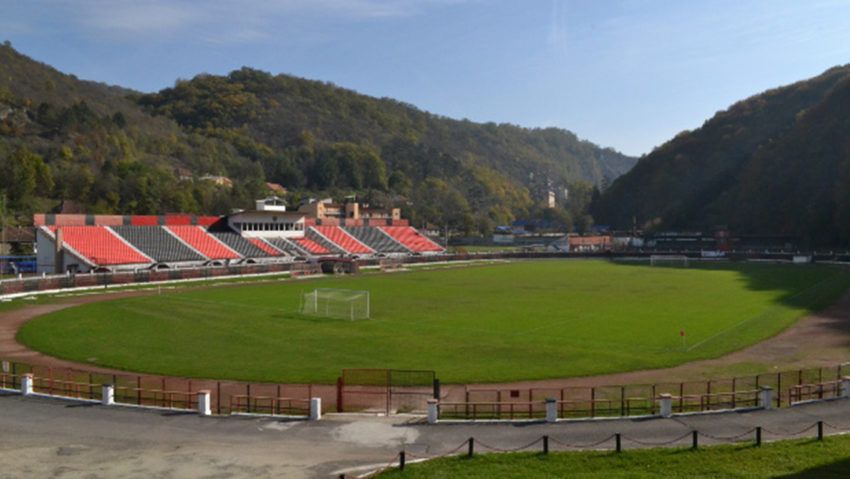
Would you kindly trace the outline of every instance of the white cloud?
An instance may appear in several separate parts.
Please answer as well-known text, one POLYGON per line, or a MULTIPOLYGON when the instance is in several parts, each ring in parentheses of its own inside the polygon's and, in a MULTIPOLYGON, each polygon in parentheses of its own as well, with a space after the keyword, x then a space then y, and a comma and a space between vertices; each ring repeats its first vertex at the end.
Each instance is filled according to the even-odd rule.
POLYGON ((365 19, 403 17, 419 14, 430 8, 466 3, 477 0, 314 0, 310 1, 298 0, 278 0, 274 1, 260 2, 270 8, 281 8, 296 12, 318 12, 326 15, 352 19, 365 19))
POLYGON ((189 34, 204 42, 221 44, 260 43, 276 37, 280 31, 289 27, 297 30, 298 24, 320 25, 324 22, 343 22, 382 21, 419 15, 432 9, 481 0, 72 0, 54 1, 32 0, 48 9, 58 6, 67 21, 96 36, 107 35, 111 41, 136 40, 141 37, 156 41, 189 34))
POLYGON ((84 2, 79 18, 84 27, 115 33, 126 33, 130 34, 171 32, 186 28, 202 18, 199 12, 177 2, 158 1, 154 2, 127 2, 121 1, 103 2, 95 1, 93 2, 84 2))
POLYGON ((548 42, 558 56, 566 56, 569 48, 568 41, 568 34, 567 25, 568 21, 567 14, 567 9, 562 0, 553 0, 553 4, 548 37, 548 42))

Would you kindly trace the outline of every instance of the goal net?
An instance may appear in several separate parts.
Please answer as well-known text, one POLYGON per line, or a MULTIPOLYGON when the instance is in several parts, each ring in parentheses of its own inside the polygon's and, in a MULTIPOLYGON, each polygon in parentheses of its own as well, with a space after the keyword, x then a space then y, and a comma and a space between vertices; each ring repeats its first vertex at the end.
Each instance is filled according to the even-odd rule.
POLYGON ((668 266, 676 266, 689 267, 689 258, 684 255, 650 255, 650 266, 657 266, 661 265, 668 266))
POLYGON ((303 294, 301 305, 301 314, 332 318, 353 320, 360 319, 368 319, 370 315, 370 295, 368 291, 364 291, 322 288, 318 288, 313 291, 303 294))

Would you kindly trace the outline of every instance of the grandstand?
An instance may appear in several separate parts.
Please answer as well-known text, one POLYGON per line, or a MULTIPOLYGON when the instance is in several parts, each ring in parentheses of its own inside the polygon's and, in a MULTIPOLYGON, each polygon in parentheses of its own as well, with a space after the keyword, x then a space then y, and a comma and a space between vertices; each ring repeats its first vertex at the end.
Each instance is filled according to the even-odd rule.
POLYGON ((263 205, 259 200, 257 210, 242 211, 224 217, 181 215, 149 216, 35 214, 38 272, 45 273, 81 272, 154 268, 174 268, 253 263, 305 261, 313 257, 327 256, 370 257, 390 255, 431 254, 442 252, 443 248, 421 234, 402 219, 316 218, 307 217, 302 213, 285 211, 285 207, 278 205, 263 205))

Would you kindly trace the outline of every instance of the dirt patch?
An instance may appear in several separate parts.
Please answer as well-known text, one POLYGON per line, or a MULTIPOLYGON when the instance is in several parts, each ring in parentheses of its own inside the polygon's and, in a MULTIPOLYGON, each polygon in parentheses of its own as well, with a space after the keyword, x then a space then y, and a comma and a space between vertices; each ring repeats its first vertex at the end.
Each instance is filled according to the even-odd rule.
MULTIPOLYGON (((690 362, 675 367, 595 376, 519 382, 508 384, 489 384, 488 387, 549 388, 630 384, 647 384, 660 382, 697 380, 814 367, 829 367, 850 360, 850 291, 835 303, 821 312, 803 318, 776 336, 755 345, 719 358, 690 362)), ((59 359, 29 349, 15 341, 15 334, 25 322, 38 316, 63 309, 93 302, 136 296, 156 294, 156 291, 134 291, 118 293, 75 297, 52 304, 31 306, 0 314, 0 358, 56 367, 62 367, 101 373, 121 373, 122 371, 59 359)))

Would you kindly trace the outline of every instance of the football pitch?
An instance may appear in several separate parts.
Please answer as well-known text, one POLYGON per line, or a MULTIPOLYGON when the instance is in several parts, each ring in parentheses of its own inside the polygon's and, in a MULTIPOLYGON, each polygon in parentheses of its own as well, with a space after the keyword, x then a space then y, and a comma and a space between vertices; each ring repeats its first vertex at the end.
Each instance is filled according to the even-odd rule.
POLYGON ((719 356, 772 337, 803 315, 831 304, 850 284, 850 275, 843 269, 822 265, 783 265, 752 263, 691 263, 689 268, 579 260, 551 260, 444 269, 191 289, 99 302, 63 310, 31 320, 19 331, 18 340, 32 348, 57 357, 126 370, 175 376, 273 382, 332 383, 344 368, 432 369, 444 383, 498 382, 582 376, 671 366, 689 361, 719 356), (319 287, 370 291, 372 319, 353 321, 300 315, 301 296, 319 287))

